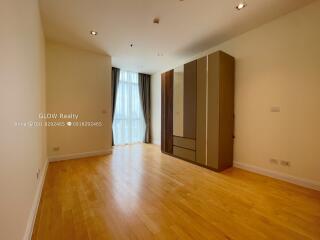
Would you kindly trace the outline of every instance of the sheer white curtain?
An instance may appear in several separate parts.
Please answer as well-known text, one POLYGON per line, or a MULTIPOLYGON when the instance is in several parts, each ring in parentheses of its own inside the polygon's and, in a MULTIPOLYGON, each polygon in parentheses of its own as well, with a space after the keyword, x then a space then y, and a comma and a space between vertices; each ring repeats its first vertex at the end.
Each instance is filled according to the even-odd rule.
POLYGON ((146 127, 140 101, 138 81, 138 73, 131 72, 120 70, 119 84, 118 86, 116 103, 113 124, 113 130, 114 144, 117 145, 130 144, 134 143, 143 142, 146 127))

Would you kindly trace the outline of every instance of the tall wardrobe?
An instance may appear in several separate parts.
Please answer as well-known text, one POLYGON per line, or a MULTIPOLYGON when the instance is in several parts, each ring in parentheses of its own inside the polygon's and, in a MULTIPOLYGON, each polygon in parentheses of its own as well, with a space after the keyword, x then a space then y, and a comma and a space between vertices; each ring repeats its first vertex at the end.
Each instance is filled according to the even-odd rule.
POLYGON ((219 51, 207 56, 185 64, 162 74, 161 77, 161 148, 162 152, 206 167, 217 171, 221 171, 232 166, 233 162, 234 117, 234 84, 235 62, 233 57, 221 51, 219 51))

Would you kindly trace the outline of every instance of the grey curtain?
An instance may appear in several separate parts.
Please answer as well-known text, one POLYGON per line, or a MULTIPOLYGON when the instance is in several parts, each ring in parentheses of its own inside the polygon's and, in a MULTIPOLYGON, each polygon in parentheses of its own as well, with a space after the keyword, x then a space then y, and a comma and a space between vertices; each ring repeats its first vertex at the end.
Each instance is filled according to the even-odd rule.
MULTIPOLYGON (((119 82, 120 73, 120 69, 112 67, 112 79, 111 83, 112 93, 112 123, 114 119, 115 108, 116 104, 117 93, 119 82)), ((114 145, 113 133, 112 136, 112 145, 114 145)))
POLYGON ((146 143, 150 143, 151 142, 150 127, 150 118, 151 112, 150 105, 150 82, 151 76, 146 74, 143 74, 139 73, 139 82, 138 80, 139 86, 139 90, 140 100, 143 111, 145 121, 146 125, 146 130, 144 142, 146 143))

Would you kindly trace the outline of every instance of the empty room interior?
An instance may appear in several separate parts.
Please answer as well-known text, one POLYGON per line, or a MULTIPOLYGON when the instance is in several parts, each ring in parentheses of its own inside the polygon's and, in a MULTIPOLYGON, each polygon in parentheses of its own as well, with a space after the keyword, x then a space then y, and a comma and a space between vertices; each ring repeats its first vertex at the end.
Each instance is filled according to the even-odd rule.
POLYGON ((320 0, 32 0, 0 0, 0 103, 1 107, 0 130, 0 240, 146 240, 150 239, 213 240, 285 240, 320 239, 320 0))

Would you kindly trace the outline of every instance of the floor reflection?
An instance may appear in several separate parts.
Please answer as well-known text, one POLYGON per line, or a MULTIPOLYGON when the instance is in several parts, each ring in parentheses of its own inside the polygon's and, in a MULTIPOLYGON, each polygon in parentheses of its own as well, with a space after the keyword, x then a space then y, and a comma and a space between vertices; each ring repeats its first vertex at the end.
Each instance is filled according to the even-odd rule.
POLYGON ((141 144, 137 144, 133 145, 119 146, 114 147, 114 150, 111 162, 112 189, 114 199, 119 209, 125 214, 131 213, 138 207, 140 198, 144 164, 143 156, 143 149, 141 144))

